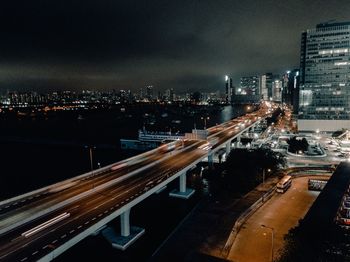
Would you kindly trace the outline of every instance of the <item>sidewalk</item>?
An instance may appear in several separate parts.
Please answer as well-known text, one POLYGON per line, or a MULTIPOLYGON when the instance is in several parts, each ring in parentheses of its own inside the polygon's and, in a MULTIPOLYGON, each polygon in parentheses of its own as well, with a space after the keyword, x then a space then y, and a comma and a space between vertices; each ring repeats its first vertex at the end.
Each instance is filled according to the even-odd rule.
POLYGON ((158 251, 150 261, 225 261, 224 256, 222 252, 236 220, 240 215, 243 212, 258 200, 264 194, 278 182, 279 178, 272 178, 265 181, 265 185, 260 185, 241 198, 237 199, 228 197, 224 199, 218 199, 211 197, 202 200, 195 208, 190 215, 168 240, 158 251))

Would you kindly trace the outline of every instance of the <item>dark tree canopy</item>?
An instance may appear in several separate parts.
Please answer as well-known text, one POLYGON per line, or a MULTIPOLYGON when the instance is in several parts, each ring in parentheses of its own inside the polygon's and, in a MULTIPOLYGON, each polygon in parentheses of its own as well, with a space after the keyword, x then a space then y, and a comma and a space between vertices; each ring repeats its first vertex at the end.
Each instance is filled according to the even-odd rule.
POLYGON ((248 188, 252 188, 262 181, 262 173, 264 169, 267 176, 275 172, 280 168, 285 166, 285 159, 283 155, 275 152, 268 148, 260 148, 258 149, 235 149, 231 151, 225 163, 225 169, 228 175, 227 176, 230 183, 231 184, 237 185, 248 188))
POLYGON ((299 139, 296 138, 298 137, 292 137, 292 138, 287 141, 287 142, 289 146, 288 151, 292 152, 293 153, 297 153, 297 152, 301 151, 303 152, 308 150, 308 147, 309 145, 306 139, 305 138, 299 139))

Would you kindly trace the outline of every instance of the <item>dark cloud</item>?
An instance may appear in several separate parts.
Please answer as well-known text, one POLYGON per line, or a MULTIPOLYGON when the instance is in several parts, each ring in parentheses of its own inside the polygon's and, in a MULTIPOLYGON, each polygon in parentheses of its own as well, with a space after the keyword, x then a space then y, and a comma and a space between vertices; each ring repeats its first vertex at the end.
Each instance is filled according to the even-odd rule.
POLYGON ((188 0, 166 1, 162 0, 144 1, 88 0, 52 1, 43 0, 39 1, 11 1, 3 2, 0 7, 0 88, 30 88, 34 89, 57 88, 77 89, 88 88, 104 89, 115 88, 128 88, 135 89, 146 84, 152 84, 161 89, 172 87, 179 91, 191 89, 214 90, 222 87, 222 75, 227 74, 232 75, 236 84, 241 76, 271 71, 277 73, 287 69, 297 67, 299 62, 299 43, 301 31, 311 27, 318 23, 333 19, 340 21, 350 20, 350 2, 346 0, 325 1, 321 0, 298 0, 292 1, 262 0, 188 0))

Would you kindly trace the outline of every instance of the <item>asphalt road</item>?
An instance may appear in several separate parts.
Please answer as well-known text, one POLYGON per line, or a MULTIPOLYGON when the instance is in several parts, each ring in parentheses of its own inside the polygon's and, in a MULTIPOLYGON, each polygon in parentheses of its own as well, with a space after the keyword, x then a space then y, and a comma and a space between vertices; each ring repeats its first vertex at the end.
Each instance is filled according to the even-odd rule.
MULTIPOLYGON (((125 175, 142 167, 157 161, 166 156, 169 153, 160 148, 157 153, 147 154, 137 160, 129 161, 128 164, 116 170, 108 170, 98 175, 85 177, 71 183, 68 188, 64 188, 56 190, 47 190, 39 195, 29 196, 25 199, 21 199, 5 205, 0 210, 0 229, 5 228, 12 224, 19 222, 25 217, 33 215, 46 208, 49 208, 56 204, 73 197, 79 194, 117 178, 125 175)), ((185 141, 183 146, 187 147, 192 145, 197 141, 185 141)))
POLYGON ((283 236, 288 233, 289 229, 297 225, 299 219, 303 218, 320 192, 309 191, 307 188, 308 177, 301 177, 293 179, 291 188, 283 194, 276 194, 250 217, 243 226, 236 238, 234 243, 231 248, 228 258, 230 261, 241 262, 257 261, 264 262, 271 261, 271 255, 272 237, 270 229, 261 227, 263 225, 274 228, 274 259, 276 259, 281 248, 283 248, 283 236))
MULTIPOLYGON (((193 147, 184 151, 148 170, 141 172, 140 175, 124 180, 123 183, 119 183, 111 186, 106 189, 74 202, 42 218, 10 232, 0 237, 0 260, 35 260, 39 258, 50 251, 50 246, 55 248, 60 244, 84 230, 92 224, 108 215, 145 192, 145 188, 151 182, 153 186, 160 183, 183 168, 199 158, 204 156, 205 152, 197 147, 193 147), (20 234, 38 225, 65 212, 71 213, 69 217, 53 225, 46 230, 42 230, 30 237, 25 237, 20 234)), ((199 142, 199 144, 206 142, 199 142)))

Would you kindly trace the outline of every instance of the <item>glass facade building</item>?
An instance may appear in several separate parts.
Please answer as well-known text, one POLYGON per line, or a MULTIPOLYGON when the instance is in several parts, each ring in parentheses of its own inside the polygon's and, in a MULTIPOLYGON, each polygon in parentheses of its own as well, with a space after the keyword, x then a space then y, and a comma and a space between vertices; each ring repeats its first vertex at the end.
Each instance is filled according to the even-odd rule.
POLYGON ((317 129, 327 131, 334 129, 350 127, 350 22, 344 23, 329 23, 319 24, 314 28, 302 33, 301 40, 300 69, 300 81, 299 110, 298 121, 300 130, 317 129), (335 124, 332 128, 328 126, 333 122, 335 124))

